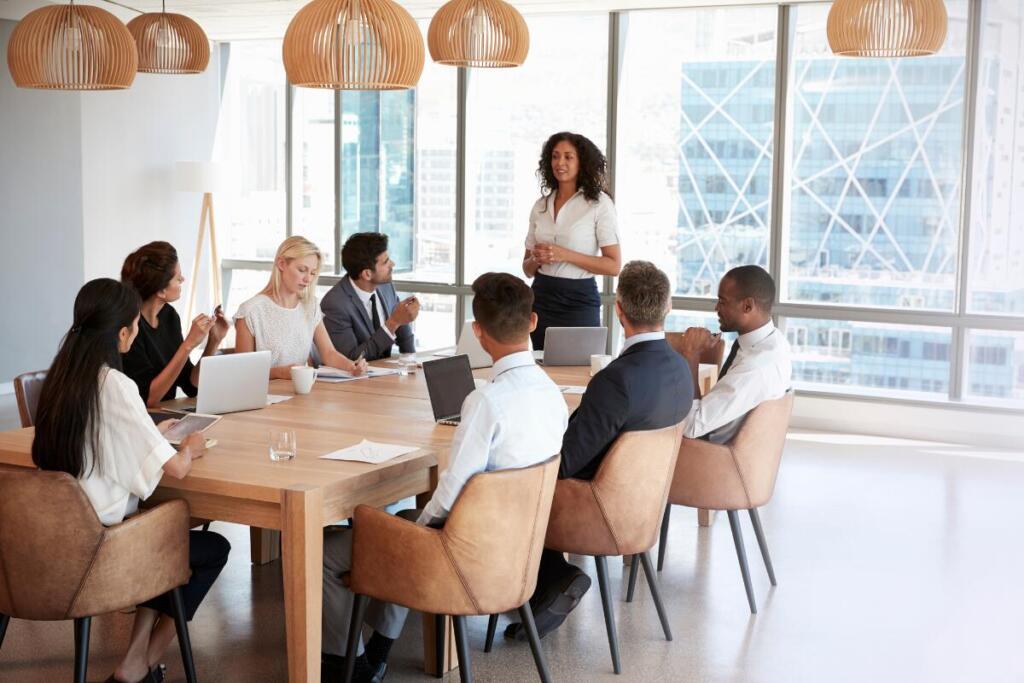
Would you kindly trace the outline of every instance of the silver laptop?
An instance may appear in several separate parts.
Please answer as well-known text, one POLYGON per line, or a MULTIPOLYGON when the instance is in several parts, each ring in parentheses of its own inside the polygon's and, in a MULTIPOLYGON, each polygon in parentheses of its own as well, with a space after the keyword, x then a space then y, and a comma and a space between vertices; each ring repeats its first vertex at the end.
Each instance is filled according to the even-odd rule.
POLYGON ((456 425, 460 422, 462 405, 466 397, 475 389, 475 385, 468 356, 462 355, 423 362, 423 370, 436 423, 456 425))
POLYGON ((545 332, 545 340, 542 361, 545 366, 589 366, 591 354, 605 354, 608 330, 606 327, 548 327, 545 332))
MULTIPOLYGON (((484 350, 472 329, 473 320, 467 320, 462 326, 455 351, 443 351, 433 354, 439 357, 450 357, 456 355, 468 355, 471 369, 490 367, 494 364, 491 356, 484 350)), ((528 345, 532 352, 532 339, 528 345)), ((540 352, 534 352, 535 357, 540 352)))
POLYGON ((202 357, 196 406, 196 412, 206 414, 221 414, 263 408, 267 403, 271 357, 270 351, 247 352, 202 357))

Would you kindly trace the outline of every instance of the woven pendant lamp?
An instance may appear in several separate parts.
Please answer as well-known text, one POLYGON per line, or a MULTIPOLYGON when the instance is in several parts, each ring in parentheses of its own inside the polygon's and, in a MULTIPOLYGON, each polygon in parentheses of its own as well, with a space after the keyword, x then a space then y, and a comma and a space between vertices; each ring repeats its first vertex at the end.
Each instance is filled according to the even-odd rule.
POLYGON ((428 46, 432 59, 437 63, 455 66, 500 68, 521 66, 526 59, 529 47, 529 33, 525 20, 515 8, 502 0, 452 0, 439 9, 431 21, 428 32, 428 46))
POLYGON ((18 87, 61 90, 99 90, 126 89, 133 83, 137 66, 136 46, 130 32, 116 16, 98 7, 72 4, 43 6, 29 13, 15 26, 8 44, 7 62, 12 78, 18 87))
POLYGON ((197 22, 183 15, 165 12, 165 4, 160 13, 144 13, 128 22, 127 27, 135 40, 138 50, 138 72, 168 74, 196 74, 204 71, 209 63, 210 49, 208 38, 197 22))
POLYGON ((422 37, 415 21, 405 9, 391 0, 313 0, 299 11, 290 22, 283 41, 283 61, 289 82, 295 86, 344 90, 384 90, 407 89, 415 86, 423 70, 425 53, 422 37))
POLYGON ((909 57, 935 54, 942 48, 947 32, 947 15, 943 0, 836 0, 830 10, 827 22, 827 36, 830 47, 836 55, 879 58, 886 57, 909 57))

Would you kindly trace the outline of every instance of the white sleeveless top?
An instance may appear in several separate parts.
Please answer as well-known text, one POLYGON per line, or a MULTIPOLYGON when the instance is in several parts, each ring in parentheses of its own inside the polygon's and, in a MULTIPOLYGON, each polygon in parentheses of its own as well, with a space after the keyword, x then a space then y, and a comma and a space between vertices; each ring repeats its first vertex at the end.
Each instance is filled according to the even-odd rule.
POLYGON ((259 294, 241 304, 234 315, 235 320, 244 319, 254 338, 256 351, 269 350, 271 354, 271 367, 298 365, 305 365, 310 357, 315 329, 324 317, 320 309, 319 300, 315 299, 311 308, 301 302, 295 307, 290 309, 279 306, 269 297, 263 294, 259 294))

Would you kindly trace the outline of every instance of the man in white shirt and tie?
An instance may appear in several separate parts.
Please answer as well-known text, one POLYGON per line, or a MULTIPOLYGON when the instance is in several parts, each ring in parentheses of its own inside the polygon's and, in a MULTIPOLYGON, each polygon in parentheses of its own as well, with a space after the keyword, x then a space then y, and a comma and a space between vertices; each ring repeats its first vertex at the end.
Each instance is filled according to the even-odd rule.
POLYGON ((699 362, 702 352, 717 342, 717 337, 704 328, 690 328, 684 333, 682 353, 689 363, 694 383, 694 397, 684 434, 686 438, 702 438, 715 443, 726 443, 735 436, 747 414, 761 402, 780 398, 791 389, 791 351, 786 337, 772 324, 771 311, 775 296, 775 283, 769 274, 759 266, 748 265, 732 268, 720 281, 716 307, 721 331, 738 333, 716 383, 707 394, 702 395, 697 377, 699 362))
MULTIPOLYGON (((529 347, 529 334, 537 325, 537 315, 532 312, 533 292, 522 280, 506 273, 486 273, 473 282, 473 331, 494 362, 489 383, 471 393, 463 403, 460 423, 454 435, 447 469, 442 473, 433 496, 416 521, 421 525, 442 526, 463 487, 473 475, 484 471, 529 467, 559 453, 568 420, 567 404, 555 383, 537 366, 529 347)), ((324 534, 324 580, 322 681, 337 680, 342 676, 353 598, 340 579, 351 568, 351 534, 345 529, 324 534)), ((386 660, 392 643, 400 634, 407 612, 405 608, 370 601, 366 620, 375 631, 355 663, 355 681, 380 681, 386 672, 386 660)))

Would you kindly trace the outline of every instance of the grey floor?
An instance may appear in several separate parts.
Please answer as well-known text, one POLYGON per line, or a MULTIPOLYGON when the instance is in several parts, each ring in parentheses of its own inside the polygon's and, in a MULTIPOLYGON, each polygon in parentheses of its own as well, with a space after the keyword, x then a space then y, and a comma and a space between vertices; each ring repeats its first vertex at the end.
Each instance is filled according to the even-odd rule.
MULTIPOLYGON (((660 577, 676 639, 666 643, 643 578, 634 604, 624 604, 625 577, 620 561, 610 562, 624 670, 621 677, 613 676, 596 584, 561 629, 542 641, 552 674, 558 681, 720 681, 725 682, 1024 681, 1021 615, 1024 611, 1024 516, 1019 514, 1024 482, 1024 454, 857 436, 797 432, 789 438, 774 501, 761 512, 780 584, 770 590, 748 522, 743 523, 761 613, 749 615, 726 517, 720 514, 711 528, 697 529, 694 510, 674 509, 666 567, 660 577)), ((249 566, 247 533, 241 527, 217 523, 213 527, 228 536, 235 548, 229 565, 193 623, 192 634, 201 680, 229 682, 286 680, 280 565, 249 566)), ((0 654, 0 681, 45 682, 70 679, 73 648, 71 623, 36 623, 14 620, 0 654)), ((528 646, 499 640, 490 655, 481 653, 486 618, 470 619, 474 675, 478 681, 536 680, 528 646)), ((104 680, 127 640, 131 616, 118 613, 94 620, 90 680, 104 680)), ((413 618, 394 651, 388 681, 423 681, 419 618, 413 618)), ((175 650, 168 654, 169 681, 184 680, 175 650)), ((594 577, 592 562, 582 566, 594 577)))

